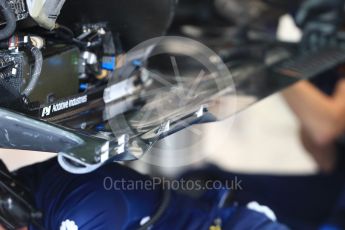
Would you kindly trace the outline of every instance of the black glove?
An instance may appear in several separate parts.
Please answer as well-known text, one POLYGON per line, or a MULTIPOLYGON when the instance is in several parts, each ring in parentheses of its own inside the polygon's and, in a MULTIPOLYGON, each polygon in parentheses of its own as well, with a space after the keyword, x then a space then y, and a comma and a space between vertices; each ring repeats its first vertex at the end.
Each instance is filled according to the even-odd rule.
POLYGON ((302 3, 296 17, 296 22, 299 27, 303 29, 304 33, 303 38, 303 45, 307 46, 307 48, 317 48, 328 44, 334 40, 334 36, 343 22, 344 16, 344 8, 345 0, 307 0, 302 3))

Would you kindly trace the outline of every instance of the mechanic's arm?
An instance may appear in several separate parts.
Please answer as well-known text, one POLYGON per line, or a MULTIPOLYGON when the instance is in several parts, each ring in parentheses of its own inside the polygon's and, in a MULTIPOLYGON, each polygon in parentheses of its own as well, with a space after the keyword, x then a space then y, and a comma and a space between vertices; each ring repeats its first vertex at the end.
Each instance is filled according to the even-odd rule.
POLYGON ((300 82, 284 91, 283 94, 287 102, 300 120, 302 128, 311 139, 315 143, 320 146, 325 146, 333 143, 345 130, 345 80, 340 80, 337 85, 335 92, 331 97, 323 93, 309 82, 305 81, 300 82))
MULTIPOLYGON (((28 230, 28 228, 26 227, 22 228, 17 230, 28 230)), ((0 230, 5 230, 7 229, 3 228, 0 224, 0 230)))

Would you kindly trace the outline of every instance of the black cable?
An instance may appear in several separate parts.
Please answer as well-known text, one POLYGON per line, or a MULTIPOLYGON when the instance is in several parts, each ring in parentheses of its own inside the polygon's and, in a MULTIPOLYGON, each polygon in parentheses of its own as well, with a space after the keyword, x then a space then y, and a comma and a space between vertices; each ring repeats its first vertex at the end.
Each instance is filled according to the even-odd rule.
POLYGON ((0 40, 2 40, 6 39, 11 36, 14 32, 16 28, 16 17, 14 13, 8 4, 6 0, 0 0, 0 10, 6 22, 6 26, 2 29, 0 31, 0 40))
POLYGON ((35 62, 32 75, 31 74, 31 79, 29 83, 23 92, 24 95, 29 96, 32 91, 36 86, 38 82, 39 78, 41 74, 43 63, 43 58, 42 53, 39 48, 32 46, 30 50, 31 50, 32 55, 34 58, 35 62))
POLYGON ((171 191, 167 189, 166 191, 164 188, 163 192, 164 191, 162 202, 155 214, 152 216, 150 220, 140 227, 139 226, 138 230, 147 230, 160 219, 166 210, 169 205, 169 204, 171 200, 171 191))
POLYGON ((59 24, 58 23, 57 29, 59 29, 63 31, 67 32, 67 34, 73 38, 75 37, 74 33, 71 29, 66 26, 59 24))

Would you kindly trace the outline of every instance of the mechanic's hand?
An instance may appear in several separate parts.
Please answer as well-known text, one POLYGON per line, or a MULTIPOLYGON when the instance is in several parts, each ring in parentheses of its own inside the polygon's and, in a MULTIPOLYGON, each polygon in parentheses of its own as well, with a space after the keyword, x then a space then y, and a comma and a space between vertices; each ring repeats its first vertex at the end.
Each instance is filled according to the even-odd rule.
POLYGON ((305 0, 302 4, 296 16, 296 22, 299 27, 304 30, 303 41, 303 45, 307 46, 307 48, 317 48, 328 44, 336 40, 334 36, 337 31, 343 22, 344 16, 344 8, 345 0, 305 0))
MULTIPOLYGON (((17 230, 28 230, 28 228, 26 227, 24 227, 19 229, 17 230)), ((6 230, 1 224, 0 226, 0 230, 6 230)))

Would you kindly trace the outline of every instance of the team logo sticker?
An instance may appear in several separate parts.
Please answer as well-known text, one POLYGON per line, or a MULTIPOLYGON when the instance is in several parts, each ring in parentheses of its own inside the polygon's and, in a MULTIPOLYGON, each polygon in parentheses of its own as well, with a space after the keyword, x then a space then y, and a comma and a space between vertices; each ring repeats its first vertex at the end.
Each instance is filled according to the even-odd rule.
POLYGON ((41 116, 43 118, 48 117, 54 114, 54 113, 61 112, 65 111, 65 110, 79 106, 88 102, 87 94, 76 98, 74 98, 60 102, 47 106, 42 109, 41 116))
POLYGON ((70 220, 67 220, 63 221, 60 227, 60 230, 78 230, 78 227, 74 221, 70 220))

